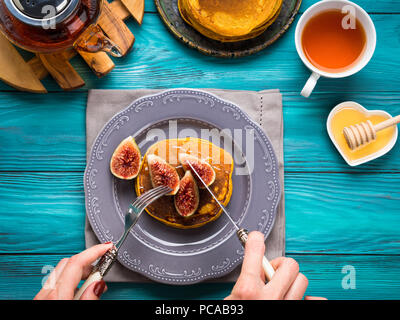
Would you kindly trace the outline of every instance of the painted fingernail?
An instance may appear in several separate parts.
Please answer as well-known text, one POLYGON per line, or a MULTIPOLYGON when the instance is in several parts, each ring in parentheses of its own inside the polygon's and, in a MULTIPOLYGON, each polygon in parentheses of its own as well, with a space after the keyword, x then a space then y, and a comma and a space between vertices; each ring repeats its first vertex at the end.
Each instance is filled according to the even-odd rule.
POLYGON ((107 242, 103 243, 105 244, 111 244, 113 242, 109 241, 107 242))
POLYGON ((102 280, 97 283, 96 284, 93 290, 94 290, 94 294, 98 297, 100 298, 104 291, 106 284, 104 280, 102 280))

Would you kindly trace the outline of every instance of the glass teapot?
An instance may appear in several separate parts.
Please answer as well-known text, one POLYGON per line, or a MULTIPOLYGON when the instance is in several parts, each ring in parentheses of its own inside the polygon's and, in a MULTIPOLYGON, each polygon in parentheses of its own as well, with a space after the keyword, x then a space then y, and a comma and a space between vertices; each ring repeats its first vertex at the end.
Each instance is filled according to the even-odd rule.
POLYGON ((49 53, 61 51, 74 47, 77 49, 89 52, 105 51, 116 57, 121 57, 121 52, 120 48, 104 35, 101 29, 96 23, 99 16, 103 4, 103 0, 0 0, 0 31, 12 42, 16 45, 26 50, 37 53, 49 53))

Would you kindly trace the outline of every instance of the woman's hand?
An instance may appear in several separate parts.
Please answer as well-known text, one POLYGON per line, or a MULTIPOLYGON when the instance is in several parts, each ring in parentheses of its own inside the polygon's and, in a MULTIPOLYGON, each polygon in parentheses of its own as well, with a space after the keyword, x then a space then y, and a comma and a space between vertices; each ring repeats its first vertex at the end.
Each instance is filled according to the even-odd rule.
MULTIPOLYGON (((94 246, 80 253, 69 258, 65 258, 60 261, 48 278, 41 291, 36 295, 35 300, 72 300, 75 294, 75 292, 80 281, 88 277, 92 269, 92 264, 114 246, 111 242, 94 246)), ((81 297, 81 300, 98 300, 102 294, 106 289, 106 283, 102 280, 90 285, 85 291, 81 297)))
MULTIPOLYGON (((265 250, 264 237, 262 233, 258 232, 251 232, 246 243, 244 259, 240 275, 231 293, 226 299, 233 300, 249 299, 254 300, 258 299, 265 300, 298 300, 302 299, 308 286, 308 280, 303 274, 299 272, 299 265, 294 259, 281 257, 270 261, 276 271, 271 281, 265 284, 266 279, 262 266, 262 260, 265 250)), ((318 297, 307 297, 306 295, 305 299, 326 299, 318 297)))

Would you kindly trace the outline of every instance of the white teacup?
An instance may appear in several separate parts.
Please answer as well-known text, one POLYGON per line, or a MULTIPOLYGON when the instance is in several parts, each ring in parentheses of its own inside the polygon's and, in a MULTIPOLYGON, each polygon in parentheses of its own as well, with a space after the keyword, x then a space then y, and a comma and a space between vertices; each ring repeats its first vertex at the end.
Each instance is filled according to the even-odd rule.
POLYGON ((376 31, 373 23, 367 12, 355 3, 345 0, 324 0, 316 3, 307 9, 300 18, 295 30, 295 39, 296 49, 302 61, 312 72, 312 73, 301 92, 304 97, 309 97, 321 75, 330 78, 343 78, 354 74, 362 69, 370 60, 374 52, 376 45, 376 31), (304 27, 311 18, 324 11, 331 10, 343 10, 347 6, 352 6, 355 11, 355 16, 364 28, 366 35, 366 47, 361 56, 356 63, 351 65, 348 69, 342 72, 327 72, 319 69, 308 60, 303 51, 301 39, 304 27))

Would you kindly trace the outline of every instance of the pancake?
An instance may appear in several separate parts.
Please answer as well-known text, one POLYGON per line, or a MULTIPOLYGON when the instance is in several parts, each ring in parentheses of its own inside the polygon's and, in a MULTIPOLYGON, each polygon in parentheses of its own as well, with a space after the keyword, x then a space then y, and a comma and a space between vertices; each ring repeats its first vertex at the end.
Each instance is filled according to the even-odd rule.
POLYGON ((207 37, 224 42, 239 41, 255 37, 265 31, 275 20, 278 16, 282 5, 282 0, 251 0, 247 1, 237 0, 178 0, 178 5, 182 18, 195 29, 207 37))
MULTIPOLYGON (((188 137, 190 138, 162 140, 156 143, 150 147, 144 156, 142 167, 136 180, 135 189, 137 196, 139 196, 152 188, 147 159, 148 154, 154 154, 159 156, 165 160, 176 169, 181 179, 185 173, 178 160, 178 153, 185 152, 195 156, 207 162, 212 166, 216 173, 216 177, 214 183, 209 187, 220 202, 225 206, 229 203, 232 193, 232 174, 234 166, 233 158, 229 153, 206 140, 188 137)), ((188 217, 183 217, 176 212, 173 196, 165 196, 154 202, 146 208, 146 212, 154 218, 169 226, 182 229, 186 229, 199 227, 217 219, 221 215, 222 210, 215 201, 206 189, 199 189, 200 197, 200 202, 197 211, 192 215, 188 217)))

